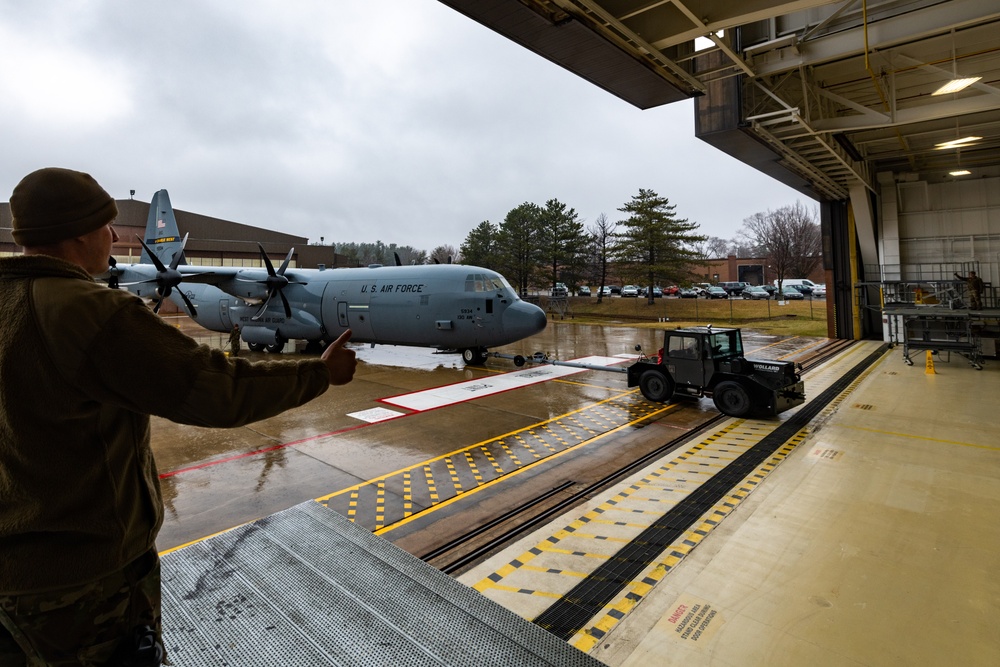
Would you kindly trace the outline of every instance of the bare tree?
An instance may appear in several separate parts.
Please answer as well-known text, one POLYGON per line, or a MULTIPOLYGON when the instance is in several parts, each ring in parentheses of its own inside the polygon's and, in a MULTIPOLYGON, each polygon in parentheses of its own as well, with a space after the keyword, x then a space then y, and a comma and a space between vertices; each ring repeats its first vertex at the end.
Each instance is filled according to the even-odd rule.
POLYGON ((783 207, 775 211, 758 212, 745 219, 743 233, 751 244, 763 249, 769 263, 776 273, 780 290, 786 277, 806 277, 814 270, 821 258, 821 234, 819 224, 814 221, 815 213, 811 213, 800 201, 795 204, 783 207))
POLYGON ((591 237, 592 256, 594 261, 595 276, 599 282, 597 303, 601 303, 603 296, 603 289, 606 282, 609 259, 610 247, 613 241, 615 230, 617 224, 609 221, 605 213, 600 213, 595 221, 587 230, 591 237))
POLYGON ((431 252, 430 258, 431 262, 441 264, 448 264, 459 261, 458 253, 452 245, 447 244, 438 246, 431 252))

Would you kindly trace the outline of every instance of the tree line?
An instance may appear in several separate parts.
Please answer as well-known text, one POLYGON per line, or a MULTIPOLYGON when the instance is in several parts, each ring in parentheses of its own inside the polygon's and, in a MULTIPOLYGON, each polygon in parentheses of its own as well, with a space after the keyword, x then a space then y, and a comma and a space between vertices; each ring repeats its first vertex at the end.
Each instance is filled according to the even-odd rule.
POLYGON ((500 224, 484 220, 469 232, 458 251, 447 245, 437 247, 430 253, 407 246, 378 243, 338 243, 336 252, 359 264, 420 264, 457 262, 495 270, 505 276, 521 295, 533 288, 553 286, 559 281, 571 285, 587 284, 599 287, 607 284, 612 266, 614 278, 641 285, 685 284, 696 280, 705 259, 728 256, 765 258, 779 278, 808 276, 820 260, 821 237, 815 214, 800 203, 747 216, 736 238, 729 240, 698 234, 699 224, 677 216, 676 207, 653 190, 642 189, 618 209, 624 216, 615 222, 602 213, 587 227, 574 209, 555 198, 540 205, 528 201, 510 210, 500 224))

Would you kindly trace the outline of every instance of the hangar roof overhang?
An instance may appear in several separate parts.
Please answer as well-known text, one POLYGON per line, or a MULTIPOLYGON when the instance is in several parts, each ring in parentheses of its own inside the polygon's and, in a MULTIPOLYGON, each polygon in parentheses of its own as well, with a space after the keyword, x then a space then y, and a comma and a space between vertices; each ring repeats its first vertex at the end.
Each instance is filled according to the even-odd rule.
POLYGON ((700 138, 819 200, 846 199, 850 188, 860 183, 874 190, 878 173, 915 174, 930 182, 958 178, 949 174, 961 168, 972 172, 969 177, 1000 176, 1000 4, 993 0, 741 0, 439 0, 449 6, 630 103, 643 109, 695 97, 700 138), (943 84, 958 77, 981 77, 960 92, 934 94, 943 84), (713 115, 722 103, 738 111, 722 128, 713 115))

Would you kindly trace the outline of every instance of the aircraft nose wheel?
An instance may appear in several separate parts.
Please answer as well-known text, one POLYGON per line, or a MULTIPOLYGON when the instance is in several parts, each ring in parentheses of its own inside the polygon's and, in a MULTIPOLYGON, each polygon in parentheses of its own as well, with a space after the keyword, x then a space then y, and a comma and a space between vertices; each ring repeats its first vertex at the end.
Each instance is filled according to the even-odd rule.
POLYGON ((487 357, 487 350, 483 347, 475 347, 473 348, 466 348, 462 350, 462 357, 465 364, 468 365, 480 366, 484 364, 487 357))

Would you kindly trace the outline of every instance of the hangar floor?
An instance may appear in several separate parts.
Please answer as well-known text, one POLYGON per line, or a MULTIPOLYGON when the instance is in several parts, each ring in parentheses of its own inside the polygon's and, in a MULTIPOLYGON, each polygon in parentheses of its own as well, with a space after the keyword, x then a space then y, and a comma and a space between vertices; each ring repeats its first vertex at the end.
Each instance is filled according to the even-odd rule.
MULTIPOLYGON (((993 626, 1000 602, 1000 582, 993 574, 999 564, 1000 526, 990 516, 1000 496, 1000 450, 992 423, 1000 394, 1000 364, 989 360, 982 371, 973 370, 960 356, 935 360, 933 375, 922 365, 907 366, 898 348, 887 353, 841 394, 843 398, 812 420, 801 439, 782 456, 782 460, 709 531, 694 531, 643 579, 655 582, 623 607, 606 609, 604 625, 568 640, 608 665, 846 665, 937 664, 950 661, 972 664, 1000 664, 1000 637, 993 626)), ((621 379, 566 382, 562 391, 536 388, 510 391, 490 401, 488 413, 468 405, 401 420, 397 429, 380 431, 378 448, 364 429, 351 431, 341 416, 301 412, 294 423, 277 422, 220 436, 197 461, 186 458, 192 448, 204 449, 211 434, 207 430, 186 445, 167 448, 161 462, 169 481, 167 547, 240 523, 349 484, 428 457, 433 453, 421 443, 437 432, 444 441, 476 440, 485 424, 495 432, 510 432, 523 417, 564 414, 581 397, 597 401, 621 379), (336 471, 321 476, 313 471, 318 460, 336 471), (227 441, 242 441, 259 436, 237 453, 227 441), (334 454, 321 437, 339 433, 334 454), (274 441, 298 446, 271 450, 265 445, 274 441), (354 462, 353 446, 368 447, 354 462)), ((580 508, 558 518, 459 578, 472 587, 514 562, 533 545, 556 539, 580 515, 622 495, 623 489, 640 487, 650 500, 669 502, 683 482, 643 482, 654 471, 687 453, 681 448, 580 508)), ((371 405, 372 398, 419 390, 430 384, 459 381, 473 371, 432 365, 416 375, 368 367, 348 401, 348 410, 371 405)), ((588 330, 578 336, 562 328, 555 356, 567 358, 584 353, 612 354, 630 348, 634 332, 588 330)), ((544 584, 525 584, 515 593, 480 588, 484 594, 528 619, 534 616, 544 584)), ((161 435, 161 444, 177 434, 169 430, 161 435)))
MULTIPOLYGON (((955 354, 948 363, 935 362, 933 375, 923 366, 905 366, 898 348, 887 353, 832 412, 813 421, 806 439, 709 535, 673 569, 667 552, 661 565, 670 571, 634 608, 601 639, 573 637, 595 657, 612 666, 679 665, 829 665, 1000 664, 1000 636, 994 622, 1000 610, 1000 525, 994 516, 1000 493, 1000 452, 995 423, 1000 396, 1000 366, 994 361, 978 372, 955 354)), ((577 510, 460 578, 471 586, 524 552, 527 545, 543 543, 586 510, 577 510)), ((658 461, 587 507, 594 509, 664 466, 658 461)), ((648 496, 671 497, 670 484, 661 480, 643 487, 648 496)), ((484 592, 517 607, 514 594, 484 592)))

